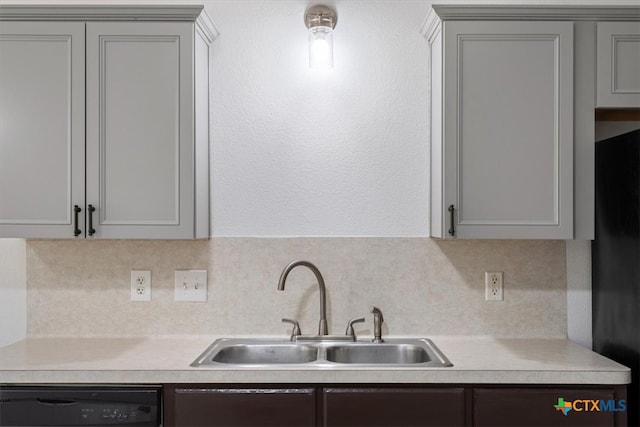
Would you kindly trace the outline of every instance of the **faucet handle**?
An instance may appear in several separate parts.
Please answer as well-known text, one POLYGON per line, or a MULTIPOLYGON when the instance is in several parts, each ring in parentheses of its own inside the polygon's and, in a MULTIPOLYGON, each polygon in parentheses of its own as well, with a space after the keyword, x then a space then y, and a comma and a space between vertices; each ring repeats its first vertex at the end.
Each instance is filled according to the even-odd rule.
POLYGON ((282 321, 284 323, 290 323, 294 326, 293 327, 290 339, 292 341, 294 341, 297 336, 301 335, 301 330, 298 321, 293 319, 283 318, 282 321))
POLYGON ((356 318, 349 320, 347 328, 345 333, 347 336, 351 336, 354 340, 356 339, 355 332, 353 326, 356 323, 366 322, 364 317, 358 317, 360 318, 356 318))

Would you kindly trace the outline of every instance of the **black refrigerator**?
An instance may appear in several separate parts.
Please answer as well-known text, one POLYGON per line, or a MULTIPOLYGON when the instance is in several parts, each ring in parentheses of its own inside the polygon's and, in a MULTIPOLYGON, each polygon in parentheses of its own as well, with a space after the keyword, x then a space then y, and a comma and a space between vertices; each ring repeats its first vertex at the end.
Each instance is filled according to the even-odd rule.
POLYGON ((592 243, 593 350, 632 369, 632 382, 628 389, 628 426, 640 426, 640 171, 640 129, 596 143, 596 208, 595 239, 592 243))

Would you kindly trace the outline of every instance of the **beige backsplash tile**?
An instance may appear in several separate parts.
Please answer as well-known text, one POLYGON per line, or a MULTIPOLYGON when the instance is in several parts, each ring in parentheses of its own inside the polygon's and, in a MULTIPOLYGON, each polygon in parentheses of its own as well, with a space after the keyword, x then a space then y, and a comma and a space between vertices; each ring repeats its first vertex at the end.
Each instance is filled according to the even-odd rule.
POLYGON ((298 318, 304 333, 316 333, 319 314, 317 286, 312 272, 300 267, 291 272, 284 292, 277 291, 277 282, 284 265, 295 259, 306 259, 319 266, 327 286, 327 307, 331 333, 343 333, 350 318, 365 316, 368 320, 355 329, 362 336, 372 335, 372 321, 368 306, 376 305, 383 311, 385 319, 383 333, 395 335, 483 335, 517 337, 566 337, 566 287, 565 244, 561 241, 441 241, 425 238, 215 238, 201 241, 86 241, 32 240, 27 242, 28 334, 67 336, 198 334, 225 335, 286 335, 290 329, 280 322, 282 317, 298 318), (208 269, 208 301, 204 303, 173 302, 174 269, 208 269), (152 269, 152 301, 147 303, 130 301, 130 269, 152 269), (500 303, 484 302, 484 271, 504 271, 505 301, 500 303))

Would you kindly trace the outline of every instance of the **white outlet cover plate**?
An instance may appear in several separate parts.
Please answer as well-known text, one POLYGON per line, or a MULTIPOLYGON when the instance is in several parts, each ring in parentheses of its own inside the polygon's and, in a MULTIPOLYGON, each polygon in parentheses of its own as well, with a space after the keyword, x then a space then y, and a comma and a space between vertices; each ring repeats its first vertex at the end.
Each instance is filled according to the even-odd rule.
POLYGON ((504 300, 503 291, 503 286, 504 272, 485 272, 485 301, 491 301, 498 302, 504 300))
POLYGON ((207 302, 207 270, 175 270, 175 301, 186 302, 207 302))
POLYGON ((151 270, 131 270, 131 279, 130 283, 131 289, 131 301, 142 302, 147 302, 151 301, 151 270))

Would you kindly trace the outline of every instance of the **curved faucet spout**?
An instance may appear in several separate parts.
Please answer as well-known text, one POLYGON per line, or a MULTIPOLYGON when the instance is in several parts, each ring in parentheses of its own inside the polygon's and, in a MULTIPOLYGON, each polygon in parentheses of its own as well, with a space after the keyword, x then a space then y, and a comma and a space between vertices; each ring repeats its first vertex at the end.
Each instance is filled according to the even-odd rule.
POLYGON ((298 260, 299 261, 294 261, 285 267, 281 274, 278 284, 278 290, 284 291, 286 280, 291 270, 298 266, 304 266, 311 270, 315 276, 319 287, 320 301, 320 312, 319 331, 319 335, 328 335, 328 329, 326 315, 326 290, 324 280, 319 270, 315 265, 308 261, 298 260))

